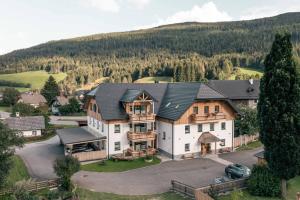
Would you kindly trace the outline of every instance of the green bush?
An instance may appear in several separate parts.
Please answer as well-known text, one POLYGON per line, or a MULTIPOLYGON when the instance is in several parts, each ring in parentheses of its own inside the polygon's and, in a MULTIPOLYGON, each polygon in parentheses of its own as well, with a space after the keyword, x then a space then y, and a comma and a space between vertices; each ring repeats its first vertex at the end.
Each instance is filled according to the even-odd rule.
POLYGON ((250 177, 248 181, 248 189, 249 193, 256 196, 275 197, 280 196, 281 192, 280 183, 280 179, 277 177, 275 177, 266 165, 254 165, 251 176, 250 177))

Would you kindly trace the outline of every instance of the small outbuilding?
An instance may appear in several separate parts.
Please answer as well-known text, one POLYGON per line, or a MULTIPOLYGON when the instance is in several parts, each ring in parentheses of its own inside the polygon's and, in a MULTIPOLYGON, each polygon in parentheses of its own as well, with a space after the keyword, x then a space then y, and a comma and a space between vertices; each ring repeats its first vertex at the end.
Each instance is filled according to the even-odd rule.
POLYGON ((259 165, 263 165, 267 164, 266 159, 265 161, 264 151, 262 151, 257 153, 253 156, 257 157, 257 164, 259 165))
POLYGON ((70 155, 76 158, 80 161, 102 160, 107 158, 106 147, 106 136, 104 136, 96 132, 90 128, 88 127, 78 127, 74 128, 60 129, 56 131, 60 139, 62 145, 63 144, 64 145, 64 149, 65 155, 70 155))

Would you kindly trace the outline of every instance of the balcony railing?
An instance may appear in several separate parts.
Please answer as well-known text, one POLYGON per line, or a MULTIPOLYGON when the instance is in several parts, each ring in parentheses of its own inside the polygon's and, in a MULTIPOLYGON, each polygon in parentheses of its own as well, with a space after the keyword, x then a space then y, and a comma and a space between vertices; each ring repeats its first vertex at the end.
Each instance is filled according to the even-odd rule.
POLYGON ((225 119, 226 117, 224 113, 218 112, 220 113, 216 113, 202 114, 192 114, 192 120, 197 123, 198 122, 208 121, 212 121, 221 119, 225 119))
POLYGON ((154 121, 155 119, 155 114, 153 113, 142 113, 144 114, 140 113, 142 114, 129 114, 129 117, 130 121, 154 121))
POLYGON ((149 131, 144 133, 140 132, 134 132, 130 131, 127 133, 128 139, 128 140, 135 141, 149 140, 153 140, 155 139, 155 135, 156 135, 154 131, 149 131))
POLYGON ((148 148, 144 150, 137 151, 132 149, 133 148, 130 148, 126 151, 135 158, 142 157, 144 157, 148 155, 155 155, 156 151, 156 149, 154 148, 148 148))

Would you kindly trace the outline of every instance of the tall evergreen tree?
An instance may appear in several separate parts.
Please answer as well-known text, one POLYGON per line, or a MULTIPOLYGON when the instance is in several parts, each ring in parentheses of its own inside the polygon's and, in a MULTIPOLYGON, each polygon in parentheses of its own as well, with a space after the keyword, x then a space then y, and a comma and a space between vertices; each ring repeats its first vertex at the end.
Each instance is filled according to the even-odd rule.
POLYGON ((47 101, 47 102, 49 106, 51 102, 55 97, 59 95, 59 89, 58 85, 53 77, 54 76, 50 76, 46 83, 45 84, 42 90, 41 89, 41 94, 44 96, 47 101))
POLYGON ((297 76, 296 67, 292 54, 292 45, 290 41, 291 36, 287 33, 283 34, 276 34, 270 53, 266 57, 264 64, 265 64, 265 72, 260 84, 260 95, 258 107, 258 112, 261 140, 264 145, 265 151, 265 155, 268 165, 272 172, 280 178, 282 187, 281 189, 283 198, 286 198, 286 181, 294 177, 299 173, 300 153, 300 127, 299 123, 300 119, 299 115, 300 111, 300 92, 299 77, 297 76))

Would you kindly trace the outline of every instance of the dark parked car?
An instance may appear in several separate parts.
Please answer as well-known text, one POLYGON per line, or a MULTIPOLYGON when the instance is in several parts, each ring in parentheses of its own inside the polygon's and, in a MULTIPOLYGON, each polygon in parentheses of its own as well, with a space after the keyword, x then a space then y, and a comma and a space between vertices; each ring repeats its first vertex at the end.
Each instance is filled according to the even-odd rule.
POLYGON ((233 179, 237 178, 241 178, 250 176, 251 172, 251 170, 247 167, 243 165, 239 164, 231 164, 233 165, 228 165, 225 169, 225 173, 228 177, 233 179))

